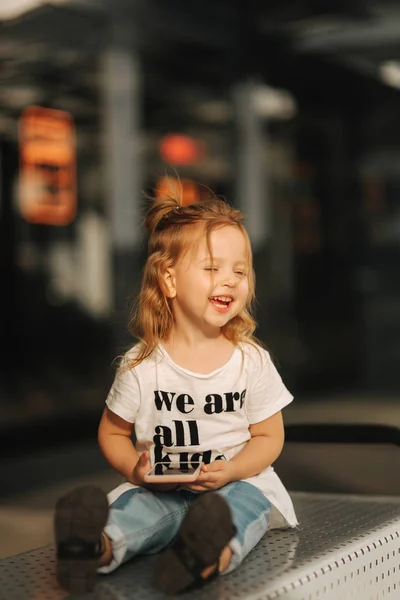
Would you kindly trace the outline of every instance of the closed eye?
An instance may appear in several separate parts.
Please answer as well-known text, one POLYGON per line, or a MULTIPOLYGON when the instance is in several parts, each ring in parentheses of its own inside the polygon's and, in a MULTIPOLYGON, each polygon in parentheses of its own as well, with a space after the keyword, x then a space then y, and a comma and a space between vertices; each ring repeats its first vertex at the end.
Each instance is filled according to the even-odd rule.
POLYGON ((235 271, 235 275, 236 274, 240 276, 244 276, 245 274, 245 272, 243 271, 235 271))
POLYGON ((214 267, 205 267, 205 270, 208 271, 218 271, 218 268, 214 267))

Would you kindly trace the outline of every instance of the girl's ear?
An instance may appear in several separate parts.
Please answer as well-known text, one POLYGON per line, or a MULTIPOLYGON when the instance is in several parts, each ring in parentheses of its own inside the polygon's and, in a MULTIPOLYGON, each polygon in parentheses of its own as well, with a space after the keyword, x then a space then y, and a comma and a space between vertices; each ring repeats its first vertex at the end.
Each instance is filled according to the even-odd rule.
POLYGON ((164 292, 168 298, 175 298, 176 294, 175 273, 174 268, 169 268, 171 269, 166 269, 162 277, 164 286, 164 292))

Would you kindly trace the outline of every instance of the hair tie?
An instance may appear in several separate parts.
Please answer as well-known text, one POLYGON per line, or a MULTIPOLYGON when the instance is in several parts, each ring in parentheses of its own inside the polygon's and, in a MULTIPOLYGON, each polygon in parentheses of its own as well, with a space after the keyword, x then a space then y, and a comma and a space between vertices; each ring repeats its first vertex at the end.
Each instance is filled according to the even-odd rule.
POLYGON ((171 214, 175 213, 179 213, 182 207, 180 206, 175 206, 171 208, 171 209, 165 216, 167 219, 171 214))
POLYGON ((164 214, 157 225, 155 229, 155 231, 159 230, 163 228, 163 226, 167 225, 170 218, 172 214, 180 213, 180 209, 184 207, 178 205, 171 208, 168 212, 164 214))

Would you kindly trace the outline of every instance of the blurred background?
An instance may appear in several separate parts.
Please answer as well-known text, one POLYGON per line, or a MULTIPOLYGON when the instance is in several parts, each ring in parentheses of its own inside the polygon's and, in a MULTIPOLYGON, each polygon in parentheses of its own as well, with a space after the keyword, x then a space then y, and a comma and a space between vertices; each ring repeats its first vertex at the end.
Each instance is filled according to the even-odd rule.
MULTIPOLYGON (((108 489, 118 481, 96 447, 96 429, 115 370, 113 360, 132 343, 126 329, 130 304, 137 290, 147 245, 141 222, 147 194, 161 194, 180 180, 185 202, 197 201, 210 188, 243 210, 254 248, 257 283, 257 334, 270 350, 286 384, 297 399, 285 414, 288 425, 323 424, 399 426, 400 422, 400 5, 394 0, 309 0, 305 1, 169 0, 0 0, 0 414, 0 557, 32 548, 51 541, 51 510, 57 496, 77 481, 96 481, 108 489)), ((400 494, 392 453, 389 458, 375 438, 370 457, 355 453, 351 435, 341 439, 340 450, 325 443, 325 456, 317 466, 316 451, 288 435, 288 451, 282 462, 283 482, 291 489, 400 494), (328 474, 326 466, 337 461, 341 450, 344 458, 339 474, 328 474), (372 481, 370 465, 375 464, 376 478, 372 481)))

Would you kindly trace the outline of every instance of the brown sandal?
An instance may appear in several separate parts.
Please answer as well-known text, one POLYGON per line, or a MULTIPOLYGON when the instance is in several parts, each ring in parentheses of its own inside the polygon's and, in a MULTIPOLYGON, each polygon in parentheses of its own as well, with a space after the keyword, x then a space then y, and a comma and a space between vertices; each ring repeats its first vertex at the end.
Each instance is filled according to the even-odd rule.
POLYGON ((219 573, 218 568, 206 580, 201 577, 202 572, 207 566, 218 565, 220 555, 223 549, 235 535, 236 529, 233 523, 229 506, 222 496, 208 491, 194 501, 185 518, 178 534, 171 546, 158 557, 155 569, 155 577, 158 587, 167 594, 175 594, 184 590, 193 585, 198 586, 217 577, 219 573))
POLYGON ((103 551, 104 543, 102 536, 102 531, 106 523, 108 514, 108 503, 106 495, 100 488, 90 485, 86 485, 77 488, 65 495, 57 501, 54 520, 54 530, 57 556, 56 575, 59 585, 63 588, 73 593, 82 593, 91 591, 94 586, 99 559, 103 551))

